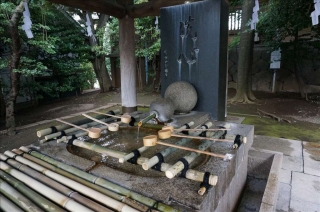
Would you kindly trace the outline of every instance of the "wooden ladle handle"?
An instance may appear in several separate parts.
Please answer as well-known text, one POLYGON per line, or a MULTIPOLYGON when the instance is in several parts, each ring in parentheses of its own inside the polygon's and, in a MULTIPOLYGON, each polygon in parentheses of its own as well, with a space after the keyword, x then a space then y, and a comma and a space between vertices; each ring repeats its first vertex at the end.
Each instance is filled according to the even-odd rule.
POLYGON ((89 132, 89 130, 79 126, 73 124, 60 119, 55 119, 55 120, 60 122, 74 127, 85 131, 88 132, 89 132))

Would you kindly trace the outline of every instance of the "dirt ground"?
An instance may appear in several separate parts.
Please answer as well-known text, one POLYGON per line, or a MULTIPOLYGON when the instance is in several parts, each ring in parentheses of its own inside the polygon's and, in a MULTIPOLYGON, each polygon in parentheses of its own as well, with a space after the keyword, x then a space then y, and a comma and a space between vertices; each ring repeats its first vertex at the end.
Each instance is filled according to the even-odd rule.
MULTIPOLYGON (((248 124, 255 125, 255 134, 263 135, 308 141, 320 142, 320 105, 315 103, 308 102, 300 98, 298 94, 292 94, 288 93, 282 94, 276 94, 257 92, 255 94, 258 99, 254 104, 228 104, 227 110, 229 115, 246 117, 244 124, 248 124), (283 121, 279 122, 277 120, 262 116, 258 116, 257 109, 268 113, 272 113, 278 117, 287 119, 292 123, 288 123, 283 121)), ((98 93, 100 91, 91 91, 76 97, 55 101, 49 104, 41 105, 37 107, 20 110, 16 113, 17 126, 21 126, 45 120, 50 120, 72 114, 86 111, 103 106, 109 103, 121 103, 121 92, 98 93)), ((15 136, 0 135, 0 153, 5 150, 19 147, 22 145, 27 145, 37 141, 36 130, 45 128, 52 125, 52 123, 48 123, 40 126, 36 126, 21 130, 15 136)), ((161 95, 159 93, 151 92, 138 92, 137 99, 138 104, 143 104, 148 105, 161 95)), ((0 130, 5 130, 5 122, 4 117, 0 117, 0 130)), ((235 90, 229 89, 228 98, 232 98, 235 94, 235 90)))

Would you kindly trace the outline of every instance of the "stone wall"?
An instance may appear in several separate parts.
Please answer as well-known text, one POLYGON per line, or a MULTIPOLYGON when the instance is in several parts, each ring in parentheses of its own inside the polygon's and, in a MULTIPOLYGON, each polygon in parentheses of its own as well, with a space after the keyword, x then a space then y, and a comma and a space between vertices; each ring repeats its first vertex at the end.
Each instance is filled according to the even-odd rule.
MULTIPOLYGON (((252 76, 253 78, 253 90, 271 92, 272 86, 273 74, 273 70, 270 70, 270 53, 266 47, 262 45, 255 45, 254 51, 252 76)), ((282 55, 283 61, 281 61, 281 68, 277 72, 275 90, 277 92, 299 92, 299 90, 295 77, 293 70, 293 65, 287 55, 282 55)), ((300 76, 303 80, 305 84, 305 89, 310 90, 309 92, 320 92, 320 62, 318 61, 304 60, 299 63, 299 67, 301 71, 300 76)), ((229 88, 236 88, 237 78, 237 64, 239 53, 239 48, 237 47, 229 51, 228 62, 228 82, 229 88)), ((315 54, 319 54, 316 51, 315 54)))

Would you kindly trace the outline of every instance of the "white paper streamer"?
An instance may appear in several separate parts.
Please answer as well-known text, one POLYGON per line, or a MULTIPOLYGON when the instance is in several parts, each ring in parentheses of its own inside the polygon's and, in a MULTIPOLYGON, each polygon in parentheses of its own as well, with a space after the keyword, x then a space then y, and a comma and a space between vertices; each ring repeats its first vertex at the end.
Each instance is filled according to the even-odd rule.
POLYGON ((320 0, 314 0, 315 5, 314 3, 315 10, 311 13, 311 15, 310 16, 312 20, 312 24, 313 26, 319 24, 319 18, 318 18, 320 14, 320 0))
POLYGON ((89 16, 89 12, 86 12, 86 24, 87 28, 86 26, 87 32, 89 37, 92 37, 93 41, 96 41, 96 39, 92 31, 90 18, 89 16))
POLYGON ((270 69, 280 69, 281 63, 281 50, 280 48, 277 50, 272 52, 271 54, 271 58, 270 69))
POLYGON ((158 22, 159 24, 158 20, 158 16, 156 16, 155 24, 156 26, 156 30, 158 30, 158 22))
POLYGON ((259 1, 257 0, 255 0, 255 6, 253 7, 253 11, 251 23, 251 30, 256 30, 256 23, 260 22, 259 21, 258 14, 258 12, 260 9, 259 5, 259 1))
POLYGON ((24 24, 22 25, 22 29, 24 30, 26 34, 29 39, 32 38, 33 38, 33 34, 31 30, 32 23, 30 17, 30 12, 28 6, 29 5, 25 2, 24 1, 24 5, 25 11, 23 13, 24 19, 23 17, 24 24))

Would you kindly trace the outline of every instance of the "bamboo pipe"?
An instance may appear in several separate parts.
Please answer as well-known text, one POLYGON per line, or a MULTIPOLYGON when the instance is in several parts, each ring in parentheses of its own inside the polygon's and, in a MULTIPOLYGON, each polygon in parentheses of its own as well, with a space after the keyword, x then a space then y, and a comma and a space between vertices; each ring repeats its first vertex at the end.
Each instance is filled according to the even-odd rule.
POLYGON ((100 203, 117 211, 124 212, 137 212, 139 211, 125 204, 111 198, 97 191, 68 178, 56 173, 41 166, 29 160, 14 153, 10 151, 6 151, 4 154, 10 157, 15 157, 16 160, 24 164, 29 166, 38 171, 41 172, 52 179, 69 187, 95 200, 100 203))
MULTIPOLYGON (((82 178, 81 178, 63 170, 44 161, 53 161, 59 164, 59 167, 65 168, 69 168, 69 166, 59 162, 55 161, 47 156, 39 157, 43 159, 44 160, 41 160, 33 156, 26 153, 22 154, 23 152, 19 150, 13 150, 16 154, 20 154, 21 155, 25 158, 46 168, 57 173, 75 181, 79 183, 89 187, 114 199, 121 201, 126 204, 130 205, 138 209, 141 208, 141 205, 136 204, 131 200, 122 195, 120 195, 112 191, 106 189, 102 187, 95 184, 94 184, 96 180, 98 177, 89 174, 72 167, 71 169, 74 170, 81 172, 81 174, 82 178)), ((141 211, 145 211, 149 208, 145 208, 141 211)), ((39 152, 34 152, 35 155, 39 152)))
MULTIPOLYGON (((53 188, 57 191, 66 196, 70 197, 78 202, 91 209, 95 211, 101 211, 112 212, 112 211, 105 207, 85 197, 63 185, 40 173, 33 169, 13 159, 11 159, 7 160, 7 159, 9 158, 4 155, 0 153, 0 159, 5 161, 6 159, 8 164, 22 172, 26 174, 44 184, 53 188)), ((19 150, 15 150, 15 153, 19 152, 19 154, 24 153, 19 150)))
MULTIPOLYGON (((37 135, 39 138, 46 135, 52 134, 53 132, 52 128, 48 128, 41 130, 37 131, 37 135)), ((64 130, 70 128, 70 125, 62 124, 64 125, 60 125, 54 126, 57 130, 58 131, 64 130)), ((87 119, 83 119, 78 121, 73 122, 73 124, 77 125, 81 125, 89 122, 92 120, 87 119)), ((107 113, 112 113, 116 114, 120 113, 120 110, 118 109, 114 110, 112 110, 107 113)), ((97 119, 103 118, 103 116, 98 116, 97 119)))
POLYGON ((121 122, 128 124, 129 124, 131 120, 131 116, 128 114, 124 114, 120 116, 110 115, 112 114, 107 114, 95 111, 90 111, 93 113, 104 115, 112 117, 119 118, 121 119, 121 122))
POLYGON ((7 173, 13 177, 14 177, 27 185, 32 189, 36 191, 66 209, 71 211, 75 211, 76 212, 81 211, 85 212, 86 211, 90 212, 93 211, 89 209, 78 203, 70 198, 67 197, 63 195, 51 188, 42 184, 28 176, 19 171, 16 170, 7 164, 1 161, 0 162, 0 168, 7 173))
POLYGON ((101 134, 101 129, 97 128, 93 128, 93 127, 89 129, 89 130, 82 127, 80 127, 71 123, 64 121, 60 119, 57 119, 55 120, 69 125, 82 130, 88 132, 89 137, 94 138, 99 138, 101 134))
POLYGON ((108 126, 108 130, 111 131, 118 131, 119 129, 119 125, 115 123, 108 124, 92 117, 86 114, 81 114, 84 116, 90 119, 92 119, 92 120, 102 124, 106 126, 108 126))
POLYGON ((194 149, 177 145, 167 143, 158 141, 158 139, 156 135, 149 135, 151 136, 146 136, 143 138, 143 142, 145 146, 155 146, 157 144, 163 145, 180 149, 190 151, 195 152, 212 156, 217 157, 224 159, 226 159, 226 157, 225 155, 217 154, 205 151, 194 149))
POLYGON ((3 210, 5 212, 25 212, 21 209, 16 205, 9 200, 1 194, 0 195, 0 210, 3 210))
MULTIPOLYGON (((119 151, 118 151, 107 148, 99 145, 88 142, 77 140, 79 139, 75 139, 74 141, 73 139, 73 145, 83 148, 87 149, 103 154, 113 157, 118 158, 122 158, 122 157, 127 154, 119 151)), ((68 142, 66 141, 62 141, 66 143, 68 142)))
MULTIPOLYGON (((167 177, 171 179, 172 178, 174 177, 180 172, 184 169, 184 164, 180 161, 179 161, 176 163, 170 168, 165 172, 167 177)), ((188 155, 184 157, 183 157, 189 164, 193 162, 200 154, 196 152, 193 152, 188 155)), ((203 151, 209 148, 212 144, 212 142, 210 142, 209 140, 204 142, 200 145, 199 144, 198 150, 203 151)), ((217 131, 215 135, 213 136, 217 137, 221 137, 222 136, 224 132, 222 131, 217 131)), ((223 156, 224 159, 230 159, 230 157, 228 154, 223 156)), ((226 124, 225 127, 226 128, 227 128, 226 124)))
POLYGON ((0 192, 6 196, 9 199, 25 211, 30 212, 43 212, 43 210, 36 205, 34 203, 24 196, 22 194, 12 187, 7 183, 1 179, 0 180, 0 192))
POLYGON ((233 142, 231 143, 235 142, 233 140, 221 139, 210 138, 204 137, 194 136, 180 135, 176 134, 172 134, 172 131, 170 129, 166 129, 164 130, 159 130, 158 133, 158 137, 161 139, 167 139, 171 137, 173 137, 188 138, 192 139, 207 140, 216 141, 229 142, 233 142))
POLYGON ((156 115, 157 114, 153 113, 151 114, 142 120, 138 122, 138 127, 141 127, 143 124, 156 117, 156 115))
POLYGON ((24 195, 29 199, 35 203, 43 210, 47 212, 63 212, 65 211, 54 203, 45 198, 25 185, 21 182, 12 177, 1 170, 0 171, 0 178, 4 180, 20 192, 24 195))
MULTIPOLYGON (((51 134, 45 136, 45 140, 49 140, 57 137, 62 135, 62 133, 60 130, 59 132, 51 134)), ((91 122, 86 124, 80 125, 78 126, 84 128, 95 127, 101 123, 95 122, 91 122)), ((79 130, 79 128, 73 127, 74 128, 70 128, 63 131, 67 134, 75 132, 79 130)), ((108 122, 114 120, 114 118, 108 118, 104 119, 101 119, 101 121, 108 122)))
MULTIPOLYGON (((24 156, 32 156, 36 157, 35 159, 46 161, 45 163, 47 169, 51 166, 58 167, 64 170, 63 174, 69 174, 70 178, 75 175, 78 177, 77 180, 80 178, 85 179, 84 182, 88 181, 91 182, 104 188, 116 192, 125 196, 129 197, 134 200, 142 203, 147 206, 151 207, 155 206, 158 210, 162 211, 171 212, 177 212, 179 211, 169 206, 162 203, 155 205, 157 202, 150 198, 143 196, 142 195, 113 183, 101 178, 88 173, 71 166, 67 165, 49 157, 42 154, 36 151, 31 150, 28 148, 23 146, 18 149, 30 154, 24 154, 24 156)), ((76 179, 75 177, 72 179, 76 179)), ((58 170, 60 169, 55 169, 58 170)))
MULTIPOLYGON (((121 158, 119 158, 119 162, 121 163, 123 163, 128 160, 129 160, 134 157, 134 153, 132 152, 128 154, 121 158)), ((138 150, 140 154, 144 152, 145 151, 151 147, 142 146, 144 147, 140 147, 138 150)), ((183 130, 186 129, 186 125, 185 125, 183 125, 183 126, 179 128, 179 130, 183 130)), ((194 125, 194 122, 192 121, 187 124, 187 125, 192 126, 194 125)))
MULTIPOLYGON (((154 156, 147 161, 142 164, 142 168, 145 170, 147 170, 155 165, 159 162, 159 158, 156 156, 154 156)), ((163 150, 160 153, 164 158, 168 156, 170 154, 176 151, 178 149, 176 148, 170 147, 163 150)), ((184 138, 175 143, 175 145, 177 145, 182 146, 189 142, 191 139, 184 138)), ((212 122, 209 121, 205 123, 201 126, 202 129, 206 129, 211 127, 212 126, 212 122)), ((201 132, 196 132, 191 135, 199 135, 200 133, 201 132)))
MULTIPOLYGON (((122 195, 120 195, 112 191, 106 189, 102 187, 85 180, 53 166, 41 160, 19 150, 14 149, 13 152, 17 154, 21 155, 26 158, 33 162, 34 162, 48 169, 64 176, 68 178, 76 181, 91 188, 112 198, 122 202, 126 204, 135 208, 140 211, 147 211, 149 208, 129 198, 122 195)), ((76 200, 76 195, 80 195, 76 191, 69 196, 76 200)), ((96 177, 92 175, 94 180, 91 181, 93 182, 98 177, 96 177)), ((94 209, 96 211, 106 211, 108 210, 104 210, 94 209)), ((19 163, 18 161, 13 160, 17 163, 19 163)), ((102 207, 101 205, 98 206, 102 207)), ((82 199, 81 202, 83 202, 82 199)))

